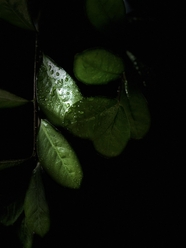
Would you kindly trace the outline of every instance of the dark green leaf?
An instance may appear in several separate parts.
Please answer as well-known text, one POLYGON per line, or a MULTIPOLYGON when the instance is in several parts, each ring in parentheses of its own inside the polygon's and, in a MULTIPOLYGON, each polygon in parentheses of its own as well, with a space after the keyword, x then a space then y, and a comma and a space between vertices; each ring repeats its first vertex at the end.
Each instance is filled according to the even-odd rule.
POLYGON ((105 156, 109 157, 113 157, 118 155, 122 152, 126 145, 130 137, 130 130, 128 120, 125 114, 124 108, 120 102, 116 99, 111 99, 100 97, 95 97, 93 98, 87 98, 80 101, 73 105, 69 110, 65 118, 65 123, 68 130, 74 134, 80 137, 84 138, 88 138, 92 140, 97 151, 105 156))
POLYGON ((1 18, 19 27, 26 29, 32 30, 34 31, 35 29, 32 23, 28 10, 27 0, 0 0, 0 18, 1 18))
POLYGON ((63 126, 64 117, 65 113, 69 108, 73 104, 83 98, 78 89, 74 80, 67 74, 65 70, 55 64, 51 59, 44 55, 43 58, 43 62, 40 69, 38 76, 37 85, 37 94, 38 102, 40 107, 47 117, 52 123, 56 125, 63 126))
POLYGON ((8 168, 13 167, 20 165, 21 165, 30 159, 19 159, 17 160, 10 160, 0 161, 0 171, 8 168))
POLYGON ((24 203, 23 199, 18 199, 18 200, 14 202, 9 205, 4 209, 4 213, 0 218, 0 222, 5 225, 7 226, 12 225, 13 225, 18 218, 21 214, 23 211, 23 201, 24 203))
POLYGON ((9 92, 4 90, 0 89, 0 108, 10 108, 20 106, 25 104, 28 103, 28 100, 24 99, 9 92))
POLYGON ((33 241, 33 232, 29 229, 25 220, 26 219, 23 219, 19 232, 19 236, 20 240, 23 245, 23 248, 32 248, 33 246, 32 247, 33 241))
POLYGON ((44 187, 42 182, 41 173, 39 164, 34 170, 30 182, 29 187, 27 191, 24 204, 25 220, 27 225, 31 232, 34 232, 42 237, 49 231, 50 223, 49 209, 46 201, 44 187))
POLYGON ((98 49, 90 49, 86 50, 81 53, 77 54, 74 59, 74 73, 77 79, 82 82, 86 84, 91 84, 95 85, 102 84, 106 84, 111 81, 116 79, 119 78, 124 70, 124 65, 122 59, 114 54, 104 49, 100 49, 96 48, 98 49))
POLYGON ((74 152, 72 148, 63 136, 57 131, 47 122, 45 120, 41 120, 41 123, 38 135, 37 144, 38 156, 42 166, 55 181, 64 186, 72 188, 79 188, 82 178, 82 171, 77 157, 74 152))
POLYGON ((87 16, 93 26, 97 29, 102 31, 103 30, 107 30, 114 26, 116 26, 122 22, 126 14, 125 9, 124 1, 122 0, 86 0, 86 10, 87 16))
POLYGON ((123 105, 128 119, 130 124, 131 136, 131 138, 136 139, 140 139, 144 137, 144 136, 148 131, 150 127, 150 115, 146 99, 144 97, 139 91, 131 89, 131 90, 127 88, 127 92, 126 97, 122 98, 123 105))

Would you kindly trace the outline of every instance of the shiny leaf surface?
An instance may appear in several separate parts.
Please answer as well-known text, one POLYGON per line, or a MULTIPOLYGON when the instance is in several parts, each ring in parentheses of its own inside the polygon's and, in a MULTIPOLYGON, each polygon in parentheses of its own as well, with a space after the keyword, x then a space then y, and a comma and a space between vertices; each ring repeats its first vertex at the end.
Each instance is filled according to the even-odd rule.
POLYGON ((26 0, 0 0, 0 18, 1 18, 19 27, 26 29, 32 30, 34 31, 35 29, 33 25, 29 14, 27 2, 29 2, 26 0))
POLYGON ((41 173, 39 164, 34 170, 30 181, 29 187, 26 194, 24 204, 25 220, 27 225, 30 230, 30 231, 34 232, 42 237, 49 231, 50 223, 50 218, 48 205, 46 201, 44 187, 42 182, 41 173))
POLYGON ((88 49, 76 55, 74 59, 74 73, 77 79, 82 82, 86 84, 91 84, 95 85, 102 84, 106 84, 110 81, 115 80, 120 77, 122 73, 124 70, 124 65, 122 59, 114 54, 104 49, 88 49))
POLYGON ((0 89, 0 108, 10 108, 20 106, 25 104, 28 103, 28 100, 25 99, 15 95, 7 91, 0 89))
POLYGON ((95 97, 93 98, 85 98, 72 106, 69 110, 66 116, 65 123, 69 131, 78 136, 83 138, 87 138, 92 140, 97 151, 103 155, 107 157, 113 157, 118 155, 122 152, 126 145, 130 137, 130 130, 129 123, 122 105, 117 99, 111 99, 100 97, 95 97))
POLYGON ((40 69, 38 76, 37 83, 37 93, 38 103, 41 109, 46 115, 51 122, 56 125, 63 126, 64 117, 66 112, 72 104, 73 104, 83 98, 74 80, 68 75, 64 69, 56 65, 51 59, 44 55, 43 58, 43 62, 40 69))
POLYGON ((120 23, 124 18, 126 13, 125 8, 124 1, 122 0, 106 0, 108 1, 102 0, 86 0, 86 13, 89 20, 94 27, 99 30, 106 30, 120 23))
POLYGON ((76 155, 72 148, 63 136, 56 130, 45 120, 41 120, 41 123, 39 131, 37 140, 37 144, 38 156, 42 166, 55 181, 62 185, 66 187, 73 188, 79 188, 82 178, 82 172, 80 164, 76 155))

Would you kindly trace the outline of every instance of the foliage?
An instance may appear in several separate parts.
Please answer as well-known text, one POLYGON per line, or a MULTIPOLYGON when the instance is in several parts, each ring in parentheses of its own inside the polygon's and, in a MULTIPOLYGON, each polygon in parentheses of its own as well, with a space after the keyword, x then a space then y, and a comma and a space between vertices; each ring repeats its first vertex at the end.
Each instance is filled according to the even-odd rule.
MULTIPOLYGON (((62 130, 66 130, 73 135, 79 137, 80 144, 82 139, 89 139, 93 144, 98 153, 106 158, 116 157, 122 153, 127 144, 130 139, 140 139, 144 137, 148 131, 150 126, 150 116, 147 103, 143 95, 135 84, 130 84, 125 77, 127 73, 125 64, 127 63, 124 56, 101 46, 88 48, 74 55, 73 68, 72 76, 51 58, 47 55, 42 53, 40 64, 38 64, 40 49, 37 45, 39 34, 38 28, 40 23, 39 22, 34 25, 35 21, 29 11, 27 0, 0 0, 0 18, 1 18, 17 26, 32 31, 36 38, 35 65, 33 88, 34 90, 34 96, 32 101, 27 100, 17 96, 0 88, 0 108, 11 108, 20 106, 32 102, 34 107, 34 115, 33 152, 31 158, 23 158, 16 160, 0 161, 0 170, 5 170, 21 166, 34 158, 34 167, 26 193, 25 197, 14 201, 7 205, 6 213, 1 216, 1 222, 6 226, 12 225, 20 218, 22 218, 22 222, 19 235, 24 247, 32 247, 33 239, 33 232, 42 237, 49 231, 50 225, 50 218, 49 209, 45 195, 45 189, 42 180, 42 170, 46 171, 51 178, 59 184, 65 187, 79 189, 81 185, 83 174, 81 166, 77 156, 71 145, 62 134, 62 130), (113 98, 106 95, 86 96, 81 91, 81 82, 89 87, 104 86, 106 91, 110 85, 117 85, 118 90, 113 98)), ((97 32, 100 32, 105 38, 112 35, 116 26, 120 32, 124 28, 125 18, 125 7, 123 1, 119 0, 99 1, 86 0, 84 4, 87 20, 97 32)))

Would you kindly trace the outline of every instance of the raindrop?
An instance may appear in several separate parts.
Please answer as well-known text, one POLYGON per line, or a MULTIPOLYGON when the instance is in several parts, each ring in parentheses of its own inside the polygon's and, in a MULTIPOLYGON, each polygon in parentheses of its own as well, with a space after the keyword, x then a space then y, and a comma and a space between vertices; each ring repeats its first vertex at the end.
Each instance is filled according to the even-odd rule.
POLYGON ((60 75, 59 72, 56 72, 56 76, 59 76, 60 75))
POLYGON ((66 83, 68 81, 68 77, 66 77, 65 79, 66 83))
POLYGON ((51 74, 55 73, 54 72, 54 70, 51 70, 51 74))

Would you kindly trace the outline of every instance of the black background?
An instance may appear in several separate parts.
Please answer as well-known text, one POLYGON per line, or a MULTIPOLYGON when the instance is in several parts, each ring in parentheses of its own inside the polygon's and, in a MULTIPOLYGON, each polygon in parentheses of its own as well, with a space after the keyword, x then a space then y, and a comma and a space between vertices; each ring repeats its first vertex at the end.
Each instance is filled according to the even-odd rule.
MULTIPOLYGON (((124 56, 125 49, 131 51, 142 61, 146 64, 149 70, 144 76, 147 86, 143 88, 141 79, 129 64, 127 73, 130 80, 136 80, 148 101, 152 119, 151 129, 146 137, 139 141, 130 141, 127 147, 121 155, 116 158, 106 159, 95 152, 90 142, 78 139, 63 131, 79 157, 84 173, 84 177, 81 188, 77 190, 66 189, 58 185, 44 173, 43 177, 46 190, 46 196, 51 210, 51 230, 44 238, 35 237, 34 247, 74 247, 72 246, 99 247, 107 246, 114 247, 168 247, 171 243, 176 247, 186 247, 183 240, 185 231, 184 207, 183 203, 185 199, 184 156, 184 94, 185 72, 186 68, 184 44, 185 22, 184 12, 181 0, 173 5, 165 1, 129 0, 131 11, 127 13, 126 25, 119 38, 100 37, 87 22, 83 9, 83 1, 64 1, 60 6, 58 0, 38 4, 41 9, 40 34, 40 47, 43 52, 48 55, 72 75, 73 58, 76 53, 90 47, 99 46, 110 48, 124 56)), ((0 87, 25 98, 32 99, 33 92, 34 34, 16 27, 2 20, 0 20, 0 48, 1 52, 0 61, 0 87)), ((32 152, 33 108, 32 104, 18 108, 0 111, 0 159, 12 159, 30 156, 32 152)), ((0 190, 1 212, 5 204, 24 192, 29 179, 32 166, 27 168, 0 173, 0 190)), ((21 247, 16 234, 19 223, 11 227, 0 226, 0 247, 21 247)), ((93 88, 80 86, 83 94, 105 94, 105 88, 93 88)), ((35 4, 31 8, 35 11, 35 4)))

